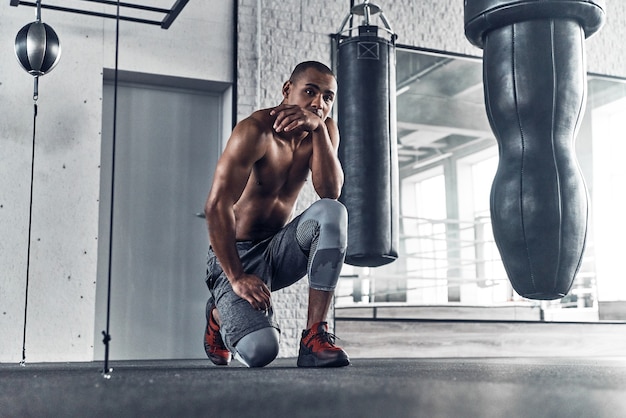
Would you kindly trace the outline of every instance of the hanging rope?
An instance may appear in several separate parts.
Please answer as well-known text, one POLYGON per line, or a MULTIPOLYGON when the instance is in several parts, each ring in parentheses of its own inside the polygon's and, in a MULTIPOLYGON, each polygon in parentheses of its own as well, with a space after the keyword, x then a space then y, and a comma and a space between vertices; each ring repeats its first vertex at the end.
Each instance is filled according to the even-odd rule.
POLYGON ((34 174, 35 149, 36 139, 36 128, 38 92, 38 76, 34 76, 34 86, 33 99, 34 103, 33 122, 32 148, 31 161, 30 197, 28 230, 27 255, 26 275, 25 292, 25 296, 23 330, 22 355, 21 366, 25 366, 26 360, 26 344, 27 324, 28 302, 30 271, 30 262, 31 242, 32 226, 33 196, 34 174))
POLYGON ((117 0, 116 23, 115 56, 114 83, 113 123, 112 146, 112 165, 111 170, 112 174, 110 206, 110 229, 109 248, 108 271, 107 297, 106 318, 106 330, 102 332, 105 348, 104 365, 102 372, 105 379, 110 379, 113 369, 109 367, 109 348, 111 337, 109 333, 110 325, 111 289, 112 252, 113 248, 114 195, 115 187, 115 166, 116 144, 117 122, 117 104, 118 82, 119 46, 120 0, 117 0))

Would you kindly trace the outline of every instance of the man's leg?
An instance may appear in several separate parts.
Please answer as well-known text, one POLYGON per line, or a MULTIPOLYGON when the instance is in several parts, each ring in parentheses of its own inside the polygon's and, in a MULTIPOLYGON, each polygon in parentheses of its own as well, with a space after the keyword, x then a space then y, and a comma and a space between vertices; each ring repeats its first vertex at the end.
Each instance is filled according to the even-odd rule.
POLYGON ((309 300, 307 324, 307 329, 303 331, 298 360, 298 367, 339 367, 349 365, 349 360, 347 354, 334 344, 334 335, 329 333, 326 319, 345 256, 347 241, 347 211, 341 203, 327 198, 316 202, 302 214, 298 222, 298 227, 296 231, 296 238, 303 251, 308 252, 309 300))
POLYGON ((279 350, 279 333, 277 329, 272 327, 267 327, 253 332, 242 337, 235 345, 235 359, 250 367, 263 367, 269 364, 277 357, 279 350))
POLYGON ((340 202, 329 199, 322 199, 314 202, 311 206, 273 237, 265 256, 271 265, 271 290, 275 291, 289 286, 295 283, 307 273, 309 277, 309 301, 307 327, 303 332, 298 361, 298 365, 304 367, 335 367, 349 365, 348 356, 342 349, 334 345, 334 335, 328 333, 326 319, 345 256, 347 241, 347 210, 340 202))
POLYGON ((310 285, 313 289, 334 292, 344 260, 347 243, 347 210, 340 202, 329 199, 322 199, 313 203, 299 218, 296 233, 296 239, 301 249, 308 254, 308 261, 307 270, 310 285))
MULTIPOLYGON (((218 263, 211 248, 208 261, 207 284, 211 292, 211 297, 207 304, 207 330, 205 334, 205 348, 207 354, 214 364, 225 365, 229 362, 231 353, 244 364, 250 367, 263 367, 275 359, 278 353, 279 345, 279 334, 278 325, 274 317, 273 309, 266 312, 259 311, 253 308, 250 303, 236 295, 218 263)), ((263 255, 265 248, 264 243, 240 242, 236 246, 245 269, 256 274, 260 277, 269 277, 265 264, 263 255)))
POLYGON ((325 321, 330 307, 330 304, 334 295, 334 291, 329 291, 319 290, 309 287, 307 325, 307 329, 311 328, 316 323, 325 321))
MULTIPOLYGON (((278 354, 279 348, 279 333, 277 329, 272 327, 267 327, 252 332, 242 337, 234 346, 234 354, 236 359, 249 367, 264 367, 275 359, 278 354)), ((221 322, 217 308, 212 304, 210 308, 207 303, 207 308, 212 310, 207 313, 207 331, 205 334, 205 351, 213 363, 217 365, 228 365, 230 362, 231 354, 229 350, 225 347, 221 333, 221 322)))
POLYGON ((220 330, 220 324, 217 309, 215 308, 212 295, 207 302, 205 314, 206 316, 206 324, 204 336, 204 345, 205 351, 210 360, 216 365, 220 366, 224 366, 230 363, 232 356, 230 352, 225 345, 220 330))
POLYGON ((275 328, 270 326, 253 331, 245 335, 236 342, 232 348, 228 349, 222 341, 226 340, 217 308, 214 305, 211 312, 207 314, 207 318, 210 318, 205 336, 205 349, 207 354, 214 364, 219 365, 228 365, 230 361, 230 350, 236 359, 248 367, 263 367, 270 363, 277 357, 279 350, 280 332, 275 328), (207 344, 211 337, 214 341, 211 345, 207 344), (215 334, 213 337, 209 334, 215 334))
POLYGON ((308 316, 307 327, 326 319, 331 300, 343 265, 347 243, 347 211, 341 203, 330 199, 322 199, 312 204, 299 218, 296 233, 296 239, 301 249, 308 254, 308 264, 307 269, 310 287, 308 316))

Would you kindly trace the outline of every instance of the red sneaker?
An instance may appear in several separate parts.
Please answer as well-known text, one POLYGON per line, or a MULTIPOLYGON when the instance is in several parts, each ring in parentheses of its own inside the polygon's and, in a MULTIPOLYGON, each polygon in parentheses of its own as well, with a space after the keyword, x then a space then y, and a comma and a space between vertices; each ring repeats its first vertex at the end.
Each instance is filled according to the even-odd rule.
POLYGON ((220 327, 215 320, 212 313, 213 311, 213 306, 208 310, 207 317, 207 325, 205 330, 204 343, 205 351, 210 360, 216 365, 227 365, 230 363, 232 356, 230 352, 226 347, 222 339, 220 332, 220 327))
POLYGON ((326 322, 318 322, 309 329, 303 331, 302 335, 297 363, 297 367, 342 367, 350 364, 348 355, 344 350, 334 344, 336 337, 334 334, 328 332, 328 326, 326 322))

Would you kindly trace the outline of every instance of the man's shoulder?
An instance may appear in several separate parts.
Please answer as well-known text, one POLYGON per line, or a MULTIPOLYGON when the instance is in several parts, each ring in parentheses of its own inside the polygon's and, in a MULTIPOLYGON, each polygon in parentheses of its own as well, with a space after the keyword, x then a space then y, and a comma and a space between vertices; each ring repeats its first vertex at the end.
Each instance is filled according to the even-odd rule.
POLYGON ((239 125, 244 125, 251 128, 255 128, 261 131, 271 130, 273 125, 273 121, 274 117, 270 115, 271 109, 262 109, 254 112, 240 122, 239 121, 239 125))
POLYGON ((271 109, 265 109, 256 111, 244 119, 238 122, 228 142, 235 142, 239 144, 246 144, 246 146, 252 146, 257 147, 267 143, 267 140, 271 137, 273 122, 272 118, 269 113, 271 109))

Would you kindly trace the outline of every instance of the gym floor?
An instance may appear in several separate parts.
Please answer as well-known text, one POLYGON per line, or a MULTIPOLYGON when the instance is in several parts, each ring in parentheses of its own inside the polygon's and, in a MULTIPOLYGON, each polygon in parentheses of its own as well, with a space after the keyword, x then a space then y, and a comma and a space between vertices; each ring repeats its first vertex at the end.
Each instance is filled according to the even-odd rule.
POLYGON ((400 358, 354 359, 349 367, 337 369, 298 369, 294 358, 279 359, 264 369, 247 369, 234 362, 228 367, 215 367, 206 360, 111 362, 113 369, 110 379, 105 379, 99 371, 103 363, 86 363, 6 364, 0 365, 0 417, 337 417, 626 417, 626 357, 489 358, 400 358))

